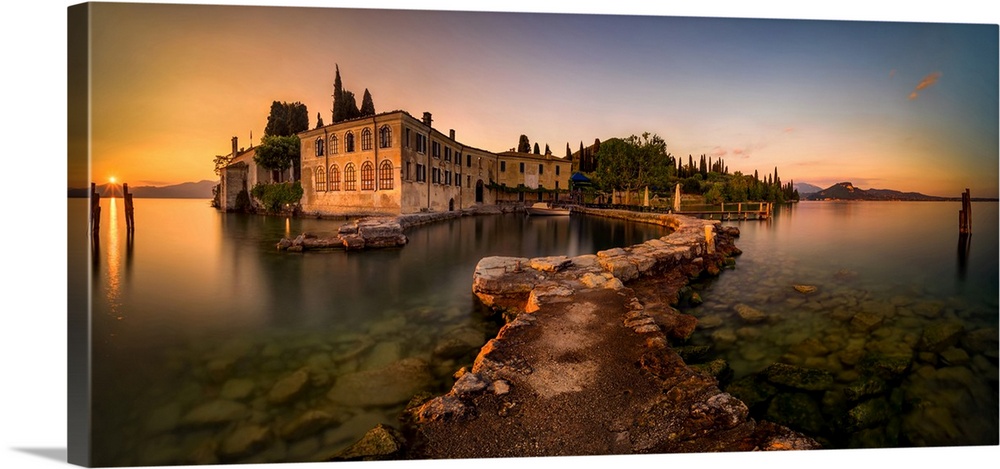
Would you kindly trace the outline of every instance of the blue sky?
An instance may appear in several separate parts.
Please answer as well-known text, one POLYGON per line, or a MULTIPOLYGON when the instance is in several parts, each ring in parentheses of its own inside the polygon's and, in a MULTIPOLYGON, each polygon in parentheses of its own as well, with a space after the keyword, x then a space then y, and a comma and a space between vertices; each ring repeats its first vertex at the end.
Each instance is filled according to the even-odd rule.
POLYGON ((369 88, 378 111, 401 109, 416 115, 431 111, 438 129, 455 129, 461 142, 495 152, 516 146, 520 133, 563 156, 566 147, 649 131, 663 137, 673 155, 724 157, 731 171, 770 172, 777 165, 783 178, 824 186, 847 180, 857 185, 953 196, 971 185, 981 195, 997 196, 997 30, 995 25, 565 14, 401 11, 309 8, 115 5, 100 7, 94 21, 94 178, 110 176, 159 184, 212 178, 211 157, 228 152, 230 136, 237 135, 243 145, 261 136, 271 101, 300 101, 329 124, 334 65, 338 63, 345 86, 359 97, 369 88))

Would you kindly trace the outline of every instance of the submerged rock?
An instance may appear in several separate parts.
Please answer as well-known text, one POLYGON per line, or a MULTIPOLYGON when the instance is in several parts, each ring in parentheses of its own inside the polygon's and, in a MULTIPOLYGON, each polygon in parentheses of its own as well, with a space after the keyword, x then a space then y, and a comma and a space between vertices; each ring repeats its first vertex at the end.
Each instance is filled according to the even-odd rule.
POLYGON ((766 381, 760 380, 754 375, 749 375, 734 381, 725 388, 727 392, 738 398, 748 406, 753 407, 766 402, 778 393, 778 389, 766 381))
POLYGON ((808 395, 800 393, 782 393, 775 396, 771 401, 766 413, 766 418, 777 423, 812 434, 820 433, 825 428, 825 421, 819 404, 808 395))
POLYGON ((306 411, 281 427, 278 434, 284 439, 289 440, 295 440, 316 434, 320 431, 336 423, 340 422, 341 418, 327 411, 314 409, 306 411))
POLYGON ((250 424, 245 424, 238 427, 229 435, 223 440, 219 449, 220 455, 228 459, 234 459, 250 455, 266 446, 270 442, 271 434, 269 428, 265 426, 250 424))
POLYGON ((413 395, 429 386, 432 380, 429 364, 425 361, 417 358, 406 358, 380 369, 363 371, 347 374, 340 377, 327 395, 330 400, 344 405, 353 406, 391 405, 407 402, 413 395))
POLYGON ((765 320, 767 316, 761 311, 745 304, 738 304, 733 307, 734 309, 743 320, 752 323, 757 323, 765 320))
POLYGON ((247 406, 238 402, 224 399, 219 399, 201 405, 188 412, 182 419, 182 423, 188 425, 208 425, 225 423, 240 419, 245 416, 248 410, 247 406))
POLYGON ((792 287, 797 291, 804 294, 812 293, 816 291, 818 287, 811 285, 801 285, 797 284, 792 287))
POLYGON ((828 389, 833 385, 834 380, 832 375, 828 372, 820 370, 806 368, 780 363, 774 363, 760 373, 770 382, 776 384, 798 389, 813 391, 820 391, 828 389))
POLYGON ((962 323, 955 321, 939 321, 925 327, 918 345, 918 349, 934 352, 940 352, 956 344, 964 328, 962 323))
POLYGON ((380 424, 370 430, 357 442, 331 458, 335 461, 379 461, 400 459, 405 450, 405 440, 400 432, 394 428, 384 424, 380 424))
POLYGON ((888 399, 881 397, 875 399, 871 399, 863 402, 848 411, 847 416, 848 428, 854 431, 865 428, 871 428, 888 422, 898 412, 890 404, 888 399))
POLYGON ((691 368, 705 373, 715 378, 719 381, 722 382, 728 381, 733 375, 733 371, 726 360, 720 358, 706 363, 691 365, 691 368))
POLYGON ((866 311, 862 311, 854 315, 850 322, 852 329, 863 332, 868 332, 880 326, 884 320, 878 314, 866 311))
POLYGON ((298 370, 283 378, 274 384, 268 395, 268 401, 274 404, 283 404, 289 401, 300 393, 305 387, 309 380, 309 374, 303 370, 298 370))
POLYGON ((890 355, 875 353, 864 356, 857 366, 860 371, 868 375, 875 376, 891 381, 905 374, 912 364, 913 359, 912 355, 898 354, 890 355))

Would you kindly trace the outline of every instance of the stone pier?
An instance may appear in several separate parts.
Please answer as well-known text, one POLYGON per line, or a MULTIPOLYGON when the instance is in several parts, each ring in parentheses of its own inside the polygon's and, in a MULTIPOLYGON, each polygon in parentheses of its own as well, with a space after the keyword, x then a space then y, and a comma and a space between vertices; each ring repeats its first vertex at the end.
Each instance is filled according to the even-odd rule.
POLYGON ((482 349, 471 368, 459 370, 454 386, 448 393, 415 405, 409 411, 412 420, 410 458, 463 458, 809 449, 820 447, 815 441, 779 425, 751 420, 746 404, 719 389, 715 377, 689 367, 670 345, 671 340, 689 336, 698 320, 669 307, 641 302, 633 286, 643 285, 647 294, 652 284, 666 298, 665 303, 676 302, 677 292, 691 279, 704 274, 717 275, 729 257, 740 253, 733 243, 737 229, 722 227, 719 221, 705 221, 681 216, 601 210, 583 210, 590 215, 630 219, 670 227, 672 234, 637 245, 579 256, 534 258, 491 257, 480 260, 474 275, 473 290, 486 306, 504 314, 508 323, 482 349))

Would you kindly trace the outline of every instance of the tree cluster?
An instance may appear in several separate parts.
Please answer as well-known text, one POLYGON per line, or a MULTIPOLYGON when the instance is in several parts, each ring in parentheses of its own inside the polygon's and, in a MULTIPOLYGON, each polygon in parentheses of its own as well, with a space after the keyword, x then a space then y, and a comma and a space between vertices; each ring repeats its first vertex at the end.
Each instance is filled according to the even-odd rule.
POLYGON ((580 171, 587 171, 589 163, 595 165, 592 175, 597 189, 603 191, 638 191, 647 187, 664 195, 671 194, 675 185, 680 184, 683 193, 702 196, 707 203, 759 201, 780 203, 800 199, 792 181, 783 185, 776 167, 773 173, 761 178, 756 170, 752 175, 745 175, 738 171, 731 174, 725 160, 701 155, 697 163, 691 154, 686 160, 675 158, 666 150, 666 143, 659 136, 646 132, 640 137, 633 135, 627 138, 613 138, 604 142, 596 141, 594 147, 598 149, 591 158, 581 141, 578 157, 580 171))
MULTIPOLYGON (((599 139, 595 138, 594 144, 588 147, 584 147, 582 140, 580 143, 579 151, 575 154, 574 169, 581 172, 588 173, 594 172, 597 168, 598 155, 601 147, 601 142, 599 139)), ((569 156, 569 145, 567 142, 567 153, 569 156)))
POLYGON ((308 121, 308 112, 306 106, 299 102, 292 103, 273 101, 270 110, 267 120, 267 124, 264 130, 264 136, 291 136, 303 131, 308 130, 309 126, 308 121))
POLYGON ((627 138, 613 138, 599 144, 599 149, 596 154, 597 166, 594 176, 598 185, 607 190, 620 190, 629 191, 647 187, 654 189, 667 189, 673 172, 673 157, 666 149, 666 142, 658 135, 647 132, 640 137, 633 135, 627 138))
POLYGON ((782 203, 793 200, 799 200, 799 195, 792 180, 786 184, 782 184, 776 168, 773 175, 769 174, 766 178, 760 178, 756 170, 753 175, 745 175, 738 171, 733 174, 721 172, 708 172, 708 178, 702 182, 701 175, 697 173, 693 176, 685 179, 682 186, 685 193, 694 193, 703 195, 706 202, 713 204, 727 202, 755 202, 760 201, 782 203))
POLYGON ((362 100, 361 107, 358 108, 355 96, 353 92, 344 89, 339 70, 339 65, 335 65, 336 69, 333 94, 332 123, 336 123, 357 118, 375 115, 375 109, 371 95, 368 89, 365 89, 362 100))
POLYGON ((254 161, 266 169, 282 173, 289 168, 297 165, 300 155, 300 141, 296 134, 309 129, 308 112, 305 105, 298 102, 292 103, 274 101, 271 106, 264 134, 254 156, 254 161))

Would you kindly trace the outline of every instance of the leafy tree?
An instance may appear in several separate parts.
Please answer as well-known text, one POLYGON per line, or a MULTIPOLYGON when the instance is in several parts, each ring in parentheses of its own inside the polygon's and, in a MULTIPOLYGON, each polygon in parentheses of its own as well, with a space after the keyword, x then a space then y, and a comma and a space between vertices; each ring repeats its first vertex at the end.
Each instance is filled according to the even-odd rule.
POLYGON ((537 155, 540 154, 540 150, 539 146, 537 142, 535 142, 534 145, 533 149, 533 153, 537 155))
POLYGON ((366 88, 363 95, 362 102, 360 110, 360 117, 370 116, 374 116, 376 113, 371 94, 367 88, 366 88))
POLYGON ((596 156, 597 166, 595 175, 599 185, 606 190, 621 190, 630 191, 649 186, 656 187, 667 187, 671 164, 671 156, 666 150, 666 142, 657 135, 646 132, 640 137, 633 135, 625 139, 613 138, 600 144, 600 150, 596 156))
POLYGON ((267 120, 267 124, 264 131, 264 136, 291 136, 303 131, 308 130, 308 112, 305 105, 298 102, 292 103, 273 101, 271 107, 267 120))
POLYGON ((296 135, 286 136, 266 135, 261 139, 261 143, 257 148, 254 157, 254 161, 266 169, 279 172, 279 174, 291 167, 299 159, 300 153, 300 140, 296 135))
POLYGON ((214 171, 216 175, 221 175, 222 169, 229 164, 232 158, 237 155, 216 155, 214 159, 214 171))
POLYGON ((282 183, 268 184, 258 183, 251 189, 250 193, 258 200, 260 200, 265 209, 270 213, 280 213, 282 206, 298 204, 304 192, 300 182, 296 181, 293 183, 282 183))
POLYGON ((523 134, 519 136, 519 143, 517 148, 517 152, 524 153, 529 153, 531 147, 527 136, 523 134))

